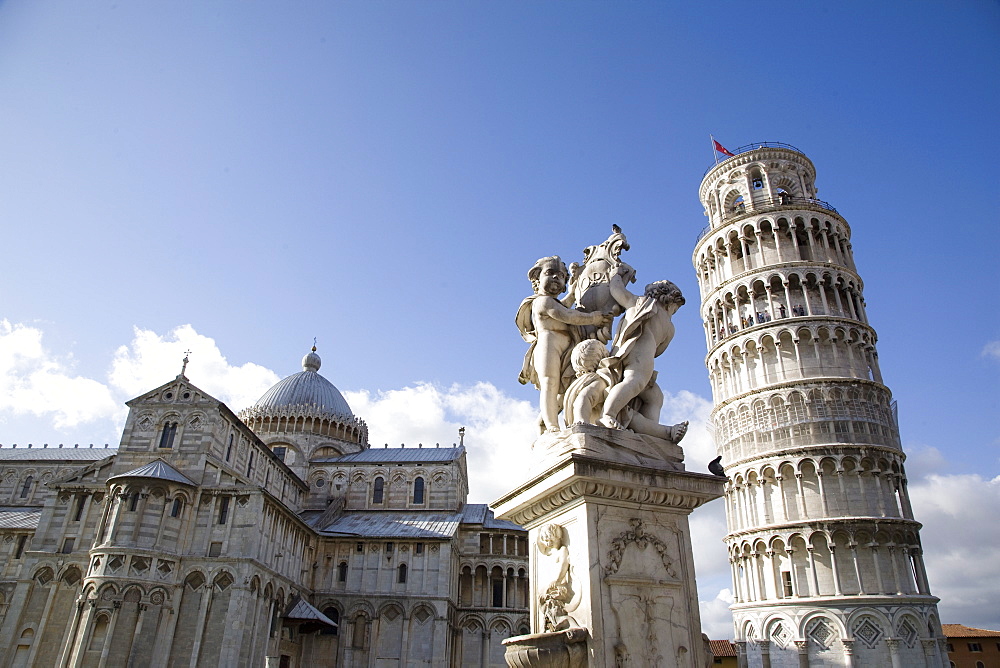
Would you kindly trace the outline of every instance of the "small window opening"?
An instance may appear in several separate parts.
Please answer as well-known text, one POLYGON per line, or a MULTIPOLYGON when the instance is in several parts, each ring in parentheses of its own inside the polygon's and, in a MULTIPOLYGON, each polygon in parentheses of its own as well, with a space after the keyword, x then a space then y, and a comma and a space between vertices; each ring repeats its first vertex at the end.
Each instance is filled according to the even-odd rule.
POLYGON ((400 564, 398 567, 398 583, 407 583, 407 564, 400 564))
POLYGON ((65 554, 69 554, 73 552, 75 543, 75 538, 66 538, 63 543, 61 553, 65 554))
POLYGON ((503 607, 503 580, 499 579, 492 580, 492 607, 503 607))
POLYGON ((782 579, 783 593, 784 597, 791 597, 795 594, 793 592, 793 587, 791 575, 790 571, 782 571, 781 575, 782 579))
POLYGON ((170 513, 170 517, 176 518, 180 516, 183 505, 182 498, 178 497, 173 500, 173 501, 170 513))
POLYGON ((384 489, 384 479, 381 477, 377 477, 374 481, 372 501, 373 504, 379 504, 383 503, 384 489))
POLYGON ((348 568, 348 564, 345 560, 338 565, 338 582, 346 582, 347 578, 348 568))
POLYGON ((136 511, 138 503, 140 496, 139 492, 131 492, 129 499, 129 506, 128 511, 136 511))
POLYGON ((423 554, 424 550, 424 544, 425 543, 419 542, 415 544, 415 554, 423 554))
POLYGON ((424 504, 424 480, 422 477, 418 477, 414 480, 413 493, 413 504, 424 504))
POLYGON ((233 447, 234 443, 234 435, 230 434, 226 451, 225 457, 225 461, 228 462, 230 461, 233 447))
POLYGON ((230 501, 230 497, 225 496, 221 498, 218 516, 217 524, 226 524, 228 517, 230 501))
POLYGON ((85 504, 85 495, 77 495, 76 506, 74 514, 73 521, 80 521, 82 516, 85 504))
POLYGON ((18 540, 18 541, 14 556, 14 559, 17 560, 21 559, 27 540, 28 535, 21 535, 18 540))
POLYGON ((28 475, 25 479, 20 493, 20 498, 24 498, 28 497, 33 481, 33 476, 28 475))
POLYGON ((164 426, 159 444, 159 448, 167 449, 172 448, 173 442, 176 434, 177 426, 177 422, 167 422, 164 426))
POLYGON ((272 449, 273 454, 281 461, 284 462, 286 457, 287 449, 285 446, 277 446, 272 449))
POLYGON ((361 554, 364 550, 364 544, 361 542, 357 542, 356 545, 356 552, 361 554))
POLYGON ((335 607, 328 607, 323 610, 324 615, 338 626, 332 627, 325 626, 320 633, 322 635, 337 636, 339 631, 339 624, 340 619, 339 612, 335 607))

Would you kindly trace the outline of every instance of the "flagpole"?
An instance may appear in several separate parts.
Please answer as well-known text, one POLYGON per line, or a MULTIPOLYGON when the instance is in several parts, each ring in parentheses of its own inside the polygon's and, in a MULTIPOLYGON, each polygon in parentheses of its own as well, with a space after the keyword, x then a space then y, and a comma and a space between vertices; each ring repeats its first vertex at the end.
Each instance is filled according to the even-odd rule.
POLYGON ((718 157, 718 153, 715 149, 715 142, 714 137, 710 132, 710 140, 712 144, 712 149, 714 160, 717 166, 719 162, 718 157))

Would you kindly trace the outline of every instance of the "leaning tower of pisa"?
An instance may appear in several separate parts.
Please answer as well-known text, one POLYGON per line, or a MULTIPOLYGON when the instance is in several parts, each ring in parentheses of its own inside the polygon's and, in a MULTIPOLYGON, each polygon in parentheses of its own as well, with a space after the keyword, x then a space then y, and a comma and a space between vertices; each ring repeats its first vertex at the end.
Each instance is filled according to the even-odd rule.
POLYGON ((699 238, 692 258, 698 275, 714 405, 711 425, 726 474, 727 544, 734 586, 734 630, 742 666, 837 666, 936 667, 949 665, 937 610, 924 569, 919 532, 909 501, 894 400, 879 371, 875 332, 868 320, 861 279, 853 259, 849 223, 829 204, 816 198, 814 163, 799 150, 784 144, 766 143, 743 147, 705 173, 699 195, 710 223, 699 238))

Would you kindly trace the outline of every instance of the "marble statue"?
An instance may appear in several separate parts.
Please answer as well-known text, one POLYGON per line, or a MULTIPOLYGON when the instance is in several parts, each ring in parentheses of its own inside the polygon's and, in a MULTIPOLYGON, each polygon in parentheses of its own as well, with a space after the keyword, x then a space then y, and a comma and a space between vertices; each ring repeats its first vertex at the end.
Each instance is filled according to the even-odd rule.
POLYGON ((601 416, 607 391, 616 381, 614 372, 601 364, 609 355, 606 346, 596 339, 586 339, 575 346, 571 354, 571 364, 577 378, 571 383, 565 394, 564 401, 564 418, 567 425, 580 424, 597 424, 601 416))
POLYGON ((621 253, 630 247, 621 228, 613 225, 613 233, 604 242, 585 248, 583 264, 573 263, 571 272, 557 255, 540 258, 528 273, 535 293, 520 304, 515 322, 529 346, 518 381, 534 383, 540 390, 540 426, 543 433, 560 431, 559 412, 564 412, 564 425, 591 424, 631 431, 677 443, 686 433, 687 423, 669 426, 658 423, 664 395, 657 384, 654 361, 666 348, 675 334, 671 317, 685 301, 678 287, 669 281, 658 281, 647 285, 643 295, 633 295, 625 286, 635 281, 636 270, 621 260, 621 253), (605 345, 611 338, 611 323, 617 315, 622 315, 609 352, 605 345), (566 298, 558 298, 568 287, 566 298))
POLYGON ((685 302, 679 288, 668 280, 648 284, 642 296, 634 295, 626 289, 620 274, 614 274, 609 283, 611 294, 625 309, 611 348, 611 355, 602 364, 618 371, 620 379, 608 392, 600 424, 613 429, 623 429, 622 413, 632 400, 639 399, 643 406, 631 417, 631 423, 639 416, 641 425, 644 419, 658 422, 664 394, 656 384, 656 372, 653 368, 653 360, 661 355, 674 337, 674 325, 671 318, 685 302))
POLYGON ((540 391, 541 424, 546 431, 558 431, 562 395, 572 379, 572 371, 569 358, 573 345, 583 337, 578 326, 583 325, 602 327, 608 324, 614 316, 603 312, 586 312, 572 308, 557 298, 565 291, 569 276, 566 266, 558 256, 550 256, 538 260, 528 273, 535 294, 522 301, 517 313, 516 322, 523 338, 530 344, 518 379, 523 385, 531 381, 540 391))
MULTIPOLYGON (((625 236, 617 225, 613 225, 613 234, 601 244, 587 247, 584 251, 584 264, 572 263, 570 267, 570 276, 569 297, 581 310, 589 312, 603 312, 618 316, 624 310, 611 294, 609 285, 612 275, 616 273, 622 277, 625 283, 635 282, 635 269, 620 260, 621 252, 630 248, 625 236)), ((606 344, 610 338, 612 328, 608 325, 603 327, 583 326, 584 338, 595 338, 606 344)))
POLYGON ((569 613, 574 610, 578 601, 573 590, 572 573, 565 536, 565 530, 560 524, 550 523, 541 529, 537 541, 539 552, 554 561, 555 576, 545 588, 543 593, 539 596, 539 607, 543 620, 543 630, 547 632, 561 631, 578 625, 569 613))

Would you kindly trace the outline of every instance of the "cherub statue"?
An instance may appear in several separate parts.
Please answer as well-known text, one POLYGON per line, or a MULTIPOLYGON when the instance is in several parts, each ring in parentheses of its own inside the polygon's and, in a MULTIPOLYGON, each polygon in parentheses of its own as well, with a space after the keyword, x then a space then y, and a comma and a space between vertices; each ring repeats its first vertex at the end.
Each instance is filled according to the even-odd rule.
POLYGON ((621 429, 627 425, 634 431, 678 442, 687 430, 687 422, 669 428, 659 424, 659 413, 663 403, 663 395, 655 380, 654 359, 666 349, 676 332, 671 317, 685 302, 680 290, 671 281, 658 281, 647 285, 641 297, 627 291, 620 273, 611 277, 609 285, 612 296, 626 310, 615 334, 610 356, 601 364, 616 372, 618 380, 608 391, 600 421, 604 426, 621 429))
POLYGON ((528 273, 535 293, 521 303, 516 316, 516 323, 524 339, 530 344, 518 379, 522 383, 532 382, 540 391, 541 424, 546 431, 559 430, 558 414, 561 406, 561 398, 572 377, 569 356, 574 344, 582 338, 577 326, 584 325, 602 326, 610 322, 612 315, 599 312, 587 313, 569 307, 557 298, 565 291, 568 278, 566 266, 558 256, 550 256, 538 260, 528 273))
POLYGON ((559 631, 578 624, 569 614, 579 606, 579 598, 575 596, 572 586, 572 571, 569 559, 569 553, 564 534, 565 530, 560 524, 550 523, 541 528, 537 541, 540 553, 546 557, 555 557, 556 576, 546 587, 543 594, 539 596, 539 606, 543 616, 544 631, 559 631))
POLYGON ((567 425, 578 424, 597 424, 601 416, 607 391, 616 381, 614 372, 600 364, 608 355, 608 349, 598 339, 588 339, 577 343, 571 354, 571 362, 576 378, 570 385, 565 394, 564 401, 564 417, 567 425))

